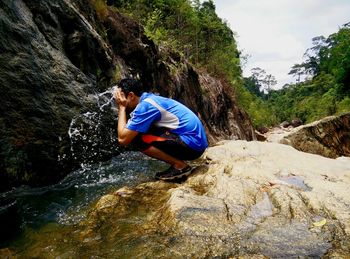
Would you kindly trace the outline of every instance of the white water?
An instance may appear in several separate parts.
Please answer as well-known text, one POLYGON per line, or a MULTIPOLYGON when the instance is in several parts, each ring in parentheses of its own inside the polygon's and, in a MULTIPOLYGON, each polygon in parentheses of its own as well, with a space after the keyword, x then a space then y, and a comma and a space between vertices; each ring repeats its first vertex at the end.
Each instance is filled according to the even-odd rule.
MULTIPOLYGON (((117 86, 113 86, 105 91, 101 93, 96 93, 93 97, 94 100, 96 100, 96 105, 93 110, 76 115, 71 121, 69 126, 68 133, 71 143, 71 150, 73 158, 76 159, 79 157, 84 157, 88 160, 89 157, 93 157, 98 155, 98 150, 97 146, 102 142, 101 130, 104 126, 102 123, 102 119, 105 114, 112 113, 117 114, 118 112, 117 106, 115 104, 113 94, 116 90, 117 86), (75 150, 77 146, 79 146, 79 150, 75 150)), ((88 163, 90 161, 84 161, 84 163, 88 163)), ((117 136, 110 136, 111 138, 117 136)), ((62 159, 60 156, 58 159, 62 159)))
POLYGON ((104 92, 97 94, 97 102, 100 109, 100 111, 104 111, 104 108, 107 107, 111 106, 111 110, 112 109, 115 111, 117 111, 117 106, 113 105, 114 97, 113 95, 116 90, 117 90, 118 86, 114 85, 116 86, 113 86, 108 90, 104 92), (107 98, 107 101, 105 101, 101 103, 100 101, 101 97, 105 97, 107 98), (105 95, 110 95, 110 97, 106 97, 107 96, 105 95))

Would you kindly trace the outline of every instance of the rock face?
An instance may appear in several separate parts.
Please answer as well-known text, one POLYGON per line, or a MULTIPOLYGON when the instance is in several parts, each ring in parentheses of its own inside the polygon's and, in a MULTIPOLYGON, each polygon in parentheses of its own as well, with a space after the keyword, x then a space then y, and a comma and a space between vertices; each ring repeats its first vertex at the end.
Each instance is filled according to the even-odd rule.
POLYGON ((115 194, 107 195, 101 198, 90 212, 89 217, 72 231, 66 231, 61 240, 47 238, 43 244, 34 244, 26 250, 28 257, 42 256, 61 257, 69 255, 71 257, 86 257, 90 255, 106 257, 145 258, 225 258, 242 256, 244 258, 306 258, 310 257, 345 258, 350 254, 350 217, 349 210, 350 198, 348 191, 350 180, 350 163, 345 160, 335 160, 316 155, 300 152, 289 146, 275 143, 236 141, 225 141, 214 147, 208 149, 201 164, 185 183, 168 183, 159 181, 142 184, 134 188, 122 188, 115 194))
POLYGON ((103 160, 119 153, 116 141, 116 117, 109 104, 111 96, 110 86, 124 76, 138 75, 148 88, 181 101, 199 114, 206 126, 210 140, 214 141, 224 138, 254 140, 254 133, 247 114, 238 108, 228 85, 203 73, 199 73, 177 54, 157 48, 143 33, 142 28, 129 18, 108 9, 106 5, 97 14, 90 2, 78 0, 31 1, 25 0, 1 0, 0 13, 0 83, 1 87, 0 104, 0 191, 19 184, 43 185, 57 181, 81 163, 103 160))
POLYGON ((281 143, 290 145, 301 151, 320 155, 331 158, 336 158, 342 156, 350 156, 350 113, 339 116, 332 116, 310 124, 300 127, 283 137, 280 141, 281 143))

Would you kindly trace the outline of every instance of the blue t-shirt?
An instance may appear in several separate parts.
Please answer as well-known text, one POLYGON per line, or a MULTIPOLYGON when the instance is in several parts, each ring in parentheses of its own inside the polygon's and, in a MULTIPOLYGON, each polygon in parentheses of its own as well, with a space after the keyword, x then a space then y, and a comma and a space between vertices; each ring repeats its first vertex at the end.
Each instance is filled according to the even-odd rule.
POLYGON ((179 136, 188 146, 197 151, 202 151, 209 146, 208 145, 204 128, 198 117, 188 108, 182 104, 172 99, 163 97, 150 93, 142 93, 139 103, 131 114, 131 118, 127 122, 126 128, 142 133, 146 133, 152 125, 169 129, 169 132, 173 133, 179 136))

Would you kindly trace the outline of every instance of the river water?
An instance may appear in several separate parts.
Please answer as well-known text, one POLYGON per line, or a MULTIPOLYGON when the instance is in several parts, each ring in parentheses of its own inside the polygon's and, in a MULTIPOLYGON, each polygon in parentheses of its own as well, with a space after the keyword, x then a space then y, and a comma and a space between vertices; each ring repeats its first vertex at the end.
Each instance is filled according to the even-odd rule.
MULTIPOLYGON (((36 242, 45 242, 45 240, 38 241, 43 230, 49 228, 52 233, 52 238, 59 234, 63 228, 64 229, 75 226, 85 219, 89 210, 89 206, 105 194, 111 193, 123 186, 134 186, 144 182, 152 181, 155 172, 159 170, 163 170, 168 166, 164 163, 150 158, 138 152, 125 152, 109 161, 84 167, 78 170, 73 172, 60 182, 54 185, 40 188, 21 187, 8 192, 0 194, 2 198, 10 199, 15 202, 16 211, 16 215, 11 215, 7 220, 14 220, 16 217, 18 226, 11 226, 18 229, 17 233, 9 239, 3 236, 0 248, 9 247, 18 256, 26 254, 26 248, 36 242)), ((3 222, 0 224, 7 224, 3 222)))

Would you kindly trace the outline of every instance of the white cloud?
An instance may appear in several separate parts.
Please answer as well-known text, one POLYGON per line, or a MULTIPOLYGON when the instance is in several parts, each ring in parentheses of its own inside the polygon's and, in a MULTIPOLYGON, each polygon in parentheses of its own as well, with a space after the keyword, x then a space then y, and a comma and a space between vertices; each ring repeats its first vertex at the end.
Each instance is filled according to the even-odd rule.
POLYGON ((347 22, 350 22, 350 1, 346 0, 250 0, 214 0, 216 7, 216 11, 220 17, 228 22, 232 30, 238 34, 238 41, 239 47, 246 54, 251 56, 244 70, 245 75, 250 74, 250 69, 257 66, 263 68, 266 72, 275 76, 278 81, 278 85, 280 86, 295 80, 288 73, 293 65, 302 61, 302 57, 305 51, 310 47, 312 43, 311 39, 316 36, 322 35, 326 37, 330 34, 336 32, 340 26, 347 22))

